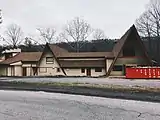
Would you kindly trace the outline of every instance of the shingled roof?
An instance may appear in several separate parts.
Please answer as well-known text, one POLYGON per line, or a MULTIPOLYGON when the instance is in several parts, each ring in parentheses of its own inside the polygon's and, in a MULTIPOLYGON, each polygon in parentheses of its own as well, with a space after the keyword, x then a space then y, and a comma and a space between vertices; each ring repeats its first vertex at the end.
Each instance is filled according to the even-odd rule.
POLYGON ((62 68, 76 68, 89 67, 93 67, 91 68, 95 67, 99 67, 104 68, 105 66, 105 60, 59 60, 60 64, 62 68))
POLYGON ((56 58, 103 58, 101 57, 106 58, 114 58, 114 56, 112 52, 69 52, 66 50, 57 46, 58 45, 52 44, 48 44, 48 47, 49 45, 51 52, 52 50, 52 54, 53 52, 56 58))
POLYGON ((48 44, 48 45, 50 48, 52 52, 53 52, 56 57, 59 56, 63 55, 64 54, 68 53, 68 51, 67 50, 60 47, 54 44, 48 44))
POLYGON ((67 53, 56 56, 59 58, 114 58, 114 54, 113 56, 112 52, 81 52, 77 53, 69 52, 71 53, 67 53))
POLYGON ((19 61, 26 62, 35 62, 39 61, 40 58, 42 54, 42 52, 23 52, 19 53, 13 57, 7 59, 1 62, 0 63, 1 64, 9 64, 14 63, 19 61))

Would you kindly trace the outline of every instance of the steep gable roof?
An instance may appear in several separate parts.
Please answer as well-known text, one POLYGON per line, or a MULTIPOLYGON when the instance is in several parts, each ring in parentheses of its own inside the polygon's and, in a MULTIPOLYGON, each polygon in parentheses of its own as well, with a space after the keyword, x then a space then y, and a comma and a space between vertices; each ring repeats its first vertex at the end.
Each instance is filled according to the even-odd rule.
POLYGON ((60 47, 54 44, 47 44, 50 48, 53 53, 57 56, 59 56, 63 54, 68 53, 68 51, 67 50, 60 47))
POLYGON ((65 71, 64 70, 61 66, 61 63, 60 65, 58 58, 57 60, 57 56, 68 52, 68 51, 62 48, 58 47, 58 46, 53 44, 49 44, 47 43, 40 58, 39 63, 41 59, 44 54, 46 49, 49 49, 47 50, 51 51, 52 54, 55 59, 62 70, 65 75, 66 75, 65 71))
POLYGON ((151 65, 151 60, 148 55, 146 51, 146 49, 139 35, 135 26, 134 24, 133 26, 128 29, 130 30, 126 30, 128 31, 122 36, 120 40, 119 39, 113 49, 113 51, 112 51, 115 57, 108 71, 107 76, 111 73, 113 67, 119 55, 122 50, 125 43, 129 38, 129 35, 130 37, 131 33, 135 33, 134 34, 136 38, 139 42, 141 46, 146 58, 147 58, 149 64, 150 63, 151 65))

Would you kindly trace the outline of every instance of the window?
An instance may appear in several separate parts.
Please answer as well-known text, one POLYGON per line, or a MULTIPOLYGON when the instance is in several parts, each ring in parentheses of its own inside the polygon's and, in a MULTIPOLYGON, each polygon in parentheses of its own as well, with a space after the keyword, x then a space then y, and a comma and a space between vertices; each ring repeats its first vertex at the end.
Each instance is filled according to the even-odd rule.
POLYGON ((46 63, 48 64, 52 64, 54 61, 55 60, 51 57, 46 57, 46 63))
POLYGON ((60 72, 60 68, 57 68, 57 72, 60 72))
POLYGON ((85 69, 83 67, 81 70, 81 73, 85 73, 85 69))
POLYGON ((95 72, 102 72, 102 68, 95 68, 95 72))
POLYGON ((123 49, 123 56, 135 56, 135 52, 134 47, 127 47, 123 49))
POLYGON ((113 67, 113 71, 122 71, 123 70, 123 66, 119 65, 116 65, 113 67))
POLYGON ((46 73, 47 72, 47 68, 39 68, 39 72, 42 73, 46 73))

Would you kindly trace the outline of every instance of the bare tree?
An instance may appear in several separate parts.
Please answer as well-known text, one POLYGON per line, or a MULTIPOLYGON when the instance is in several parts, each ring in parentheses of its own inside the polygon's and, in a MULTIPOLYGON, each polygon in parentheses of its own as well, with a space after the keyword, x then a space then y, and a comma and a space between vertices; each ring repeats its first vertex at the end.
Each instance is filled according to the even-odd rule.
POLYGON ((0 8, 0 25, 2 22, 2 11, 1 13, 2 10, 0 8))
POLYGON ((23 36, 22 38, 23 34, 23 31, 22 33, 21 27, 16 24, 12 24, 8 26, 6 32, 5 30, 6 36, 8 38, 4 39, 6 38, 3 38, 4 42, 8 43, 6 44, 13 46, 11 47, 16 47, 22 43, 23 41, 23 36))
POLYGON ((149 11, 144 12, 136 21, 136 26, 138 30, 141 35, 142 36, 146 37, 150 37, 152 34, 152 26, 153 26, 151 22, 150 21, 151 17, 149 13, 148 12, 149 11))
POLYGON ((55 43, 56 41, 56 37, 55 36, 56 32, 55 28, 51 28, 47 27, 49 28, 37 28, 37 29, 39 32, 42 39, 43 43, 45 42, 46 43, 55 43))
POLYGON ((85 20, 81 19, 78 17, 77 17, 71 21, 65 26, 64 31, 61 35, 60 34, 61 38, 65 40, 69 43, 72 41, 74 41, 76 44, 76 46, 72 46, 70 43, 70 46, 75 50, 77 51, 75 52, 79 52, 81 47, 85 44, 85 42, 92 32, 92 30, 90 24, 88 24, 85 20))
POLYGON ((141 35, 148 38, 148 45, 150 53, 152 50, 151 45, 152 47, 151 37, 157 38, 156 39, 157 45, 156 49, 157 47, 157 51, 159 54, 159 47, 160 31, 160 1, 158 0, 150 0, 150 3, 149 3, 147 8, 145 12, 136 20, 136 26, 141 35))
POLYGON ((159 37, 160 35, 160 1, 158 0, 151 0, 148 8, 148 13, 149 13, 151 17, 150 22, 153 23, 153 28, 152 26, 153 31, 156 35, 157 36, 159 37))
POLYGON ((24 44, 29 47, 31 47, 33 45, 38 45, 40 47, 36 50, 41 51, 43 49, 44 49, 45 46, 33 38, 34 37, 27 36, 26 38, 25 36, 25 40, 24 44))
POLYGON ((149 11, 145 11, 136 21, 136 25, 137 29, 139 32, 141 36, 149 38, 148 39, 148 47, 150 52, 152 50, 151 45, 151 35, 152 37, 154 32, 153 31, 153 25, 150 20, 151 19, 151 15, 147 12, 149 11))
POLYGON ((150 2, 146 10, 136 21, 136 25, 138 29, 141 34, 141 35, 146 36, 158 36, 159 38, 160 34, 160 1, 158 0, 150 0, 150 2))
POLYGON ((93 39, 95 40, 106 39, 107 38, 103 30, 99 29, 95 29, 93 33, 93 39))
POLYGON ((25 39, 24 43, 27 47, 31 47, 33 45, 32 40, 31 40, 27 37, 25 37, 25 39))

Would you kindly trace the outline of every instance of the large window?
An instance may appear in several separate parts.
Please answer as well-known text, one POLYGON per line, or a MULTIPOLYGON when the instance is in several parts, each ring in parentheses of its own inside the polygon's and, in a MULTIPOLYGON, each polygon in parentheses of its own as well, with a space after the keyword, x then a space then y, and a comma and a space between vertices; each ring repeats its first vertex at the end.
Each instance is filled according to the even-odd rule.
POLYGON ((122 71, 123 70, 123 66, 119 65, 116 65, 113 67, 113 71, 122 71))
POLYGON ((53 64, 54 62, 54 61, 53 57, 46 57, 46 63, 49 64, 53 64))
POLYGON ((102 72, 102 68, 95 68, 95 72, 102 72))
POLYGON ((123 50, 123 56, 135 56, 135 51, 134 47, 125 47, 123 50))

